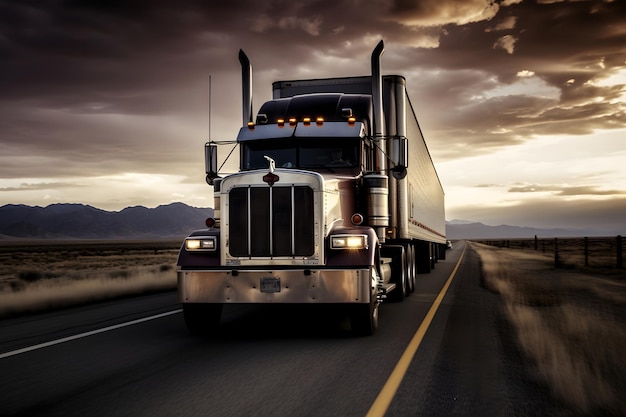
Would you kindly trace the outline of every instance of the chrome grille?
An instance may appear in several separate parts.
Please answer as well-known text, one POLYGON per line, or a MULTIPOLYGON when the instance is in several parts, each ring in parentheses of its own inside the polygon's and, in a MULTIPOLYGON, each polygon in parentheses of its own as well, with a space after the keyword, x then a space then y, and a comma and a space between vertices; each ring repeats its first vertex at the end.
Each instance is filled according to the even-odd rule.
POLYGON ((313 190, 307 186, 272 187, 261 186, 257 187, 237 187, 232 189, 229 194, 229 251, 232 257, 265 257, 310 256, 314 254, 314 211, 313 190))

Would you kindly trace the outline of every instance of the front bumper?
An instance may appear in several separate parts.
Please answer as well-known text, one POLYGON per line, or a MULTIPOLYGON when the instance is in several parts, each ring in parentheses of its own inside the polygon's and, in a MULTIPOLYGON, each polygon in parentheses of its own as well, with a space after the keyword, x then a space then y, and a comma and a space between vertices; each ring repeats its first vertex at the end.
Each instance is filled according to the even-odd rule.
POLYGON ((369 269, 323 269, 321 270, 274 270, 270 271, 250 270, 178 270, 178 284, 179 302, 184 303, 370 303, 370 295, 375 291, 377 284, 369 269), (274 286, 267 286, 268 281, 274 286))

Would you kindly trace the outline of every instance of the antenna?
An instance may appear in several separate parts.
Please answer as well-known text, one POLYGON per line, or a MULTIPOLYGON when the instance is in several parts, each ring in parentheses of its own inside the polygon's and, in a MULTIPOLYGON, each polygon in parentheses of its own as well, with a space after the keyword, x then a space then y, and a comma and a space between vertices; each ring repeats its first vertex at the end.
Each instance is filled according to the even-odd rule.
POLYGON ((208 84, 208 138, 210 143, 211 141, 211 106, 212 90, 211 92, 212 84, 211 75, 209 75, 208 84))

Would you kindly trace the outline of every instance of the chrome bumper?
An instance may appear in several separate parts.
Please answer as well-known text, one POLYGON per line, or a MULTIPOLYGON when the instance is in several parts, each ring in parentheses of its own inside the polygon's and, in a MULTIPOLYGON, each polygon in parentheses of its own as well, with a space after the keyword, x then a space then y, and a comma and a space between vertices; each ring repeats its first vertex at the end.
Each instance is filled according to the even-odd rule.
POLYGON ((179 302, 184 303, 369 303, 370 295, 377 284, 368 269, 358 270, 307 270, 274 270, 270 271, 248 270, 233 271, 181 270, 177 271, 179 302))

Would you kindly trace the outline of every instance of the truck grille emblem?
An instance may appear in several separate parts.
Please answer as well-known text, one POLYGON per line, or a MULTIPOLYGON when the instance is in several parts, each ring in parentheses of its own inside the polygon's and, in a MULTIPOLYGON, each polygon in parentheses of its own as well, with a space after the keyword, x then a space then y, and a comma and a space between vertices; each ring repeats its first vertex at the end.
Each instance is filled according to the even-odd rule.
POLYGON ((268 183, 269 186, 273 186, 279 179, 279 176, 271 172, 263 176, 263 178, 262 178, 264 182, 268 183))

